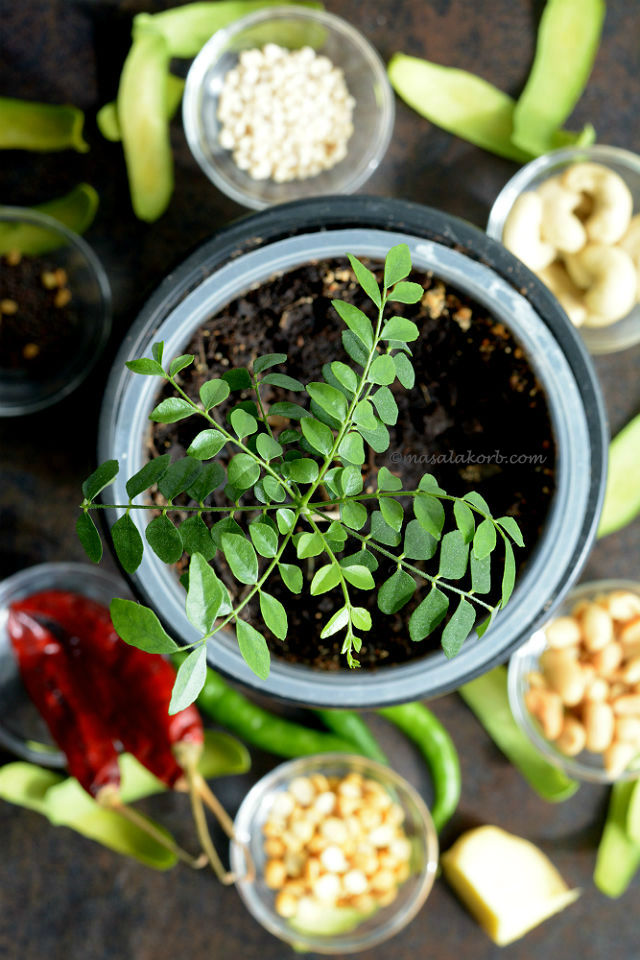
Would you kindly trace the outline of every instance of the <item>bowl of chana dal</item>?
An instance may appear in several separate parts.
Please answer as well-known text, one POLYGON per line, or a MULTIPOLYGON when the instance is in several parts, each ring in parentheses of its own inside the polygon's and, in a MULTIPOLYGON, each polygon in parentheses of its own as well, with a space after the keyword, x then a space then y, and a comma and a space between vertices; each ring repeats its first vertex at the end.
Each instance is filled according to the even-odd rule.
POLYGON ((362 950, 382 942, 404 928, 422 907, 434 882, 438 856, 438 840, 430 813, 416 790, 394 770, 362 757, 340 754, 323 754, 284 763, 260 780, 245 797, 235 820, 235 839, 231 851, 232 869, 238 878, 237 888, 249 911, 272 934, 300 949, 327 954, 342 954, 362 950))

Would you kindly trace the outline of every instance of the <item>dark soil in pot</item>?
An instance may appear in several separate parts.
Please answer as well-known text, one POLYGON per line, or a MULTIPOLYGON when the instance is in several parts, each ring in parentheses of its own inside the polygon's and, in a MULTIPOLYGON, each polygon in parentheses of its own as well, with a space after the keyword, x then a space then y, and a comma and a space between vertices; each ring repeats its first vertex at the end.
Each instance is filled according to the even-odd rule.
MULTIPOLYGON (((516 554, 521 569, 537 543, 554 491, 555 448, 545 395, 524 354, 508 330, 474 302, 454 292, 433 276, 416 271, 412 277, 426 288, 421 303, 398 310, 418 323, 422 335, 413 348, 417 384, 409 391, 394 383, 399 410, 398 425, 390 428, 391 446, 383 455, 372 455, 363 470, 373 489, 377 469, 384 465, 414 486, 424 472, 432 472, 447 492, 459 495, 475 489, 486 498, 495 516, 510 514, 519 521, 527 546, 516 554)), ((195 398, 202 383, 232 367, 246 366, 261 353, 284 352, 289 356, 286 372, 306 383, 320 378, 323 363, 344 357, 340 337, 343 326, 330 304, 335 297, 350 301, 370 313, 370 304, 356 285, 346 260, 307 264, 243 294, 199 329, 184 352, 196 354, 196 362, 181 375, 182 387, 195 398)), ((275 656, 329 670, 346 668, 339 636, 320 641, 318 624, 326 621, 335 609, 335 591, 313 598, 306 588, 300 596, 293 596, 275 575, 267 588, 287 606, 290 634, 285 644, 268 634, 256 607, 246 606, 247 618, 265 634, 275 656)), ((358 602, 368 604, 373 618, 372 631, 365 635, 359 658, 364 667, 395 664, 427 654, 440 641, 438 632, 422 644, 411 643, 406 626, 412 609, 425 596, 422 586, 410 604, 392 618, 377 611, 375 592, 358 594, 358 602)), ((194 435, 193 420, 170 425, 154 424, 150 438, 151 456, 169 452, 173 458, 183 457, 194 435)), ((295 399, 295 395, 273 388, 270 400, 295 399)), ((217 555, 215 562, 219 575, 235 586, 217 555)), ((379 584, 386 578, 382 562, 375 579, 379 584)), ((234 392, 232 404, 242 398, 234 392)))

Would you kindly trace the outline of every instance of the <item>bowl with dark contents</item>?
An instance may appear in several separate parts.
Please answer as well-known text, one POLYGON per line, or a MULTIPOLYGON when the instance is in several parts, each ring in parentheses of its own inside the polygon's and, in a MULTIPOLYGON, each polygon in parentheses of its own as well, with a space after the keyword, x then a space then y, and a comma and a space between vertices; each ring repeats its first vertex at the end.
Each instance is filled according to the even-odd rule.
MULTIPOLYGON (((160 398, 158 382, 123 372, 124 361, 149 355, 153 340, 164 339, 166 357, 192 352, 197 360, 181 374, 180 387, 196 397, 201 382, 267 353, 288 353, 288 372, 306 382, 315 379, 326 360, 339 355, 341 331, 330 302, 337 298, 366 308, 344 253, 353 252, 378 273, 387 250, 401 241, 410 247, 414 280, 424 288, 420 301, 402 311, 419 326, 420 337, 412 346, 416 378, 409 390, 396 392, 398 414, 389 449, 362 464, 362 479, 366 489, 382 466, 409 481, 429 471, 455 496, 477 489, 500 515, 512 516, 522 526, 526 547, 518 553, 517 583, 513 597, 485 638, 472 635, 452 660, 443 654, 438 633, 424 643, 411 640, 407 625, 414 606, 381 616, 373 593, 367 603, 374 626, 360 650, 361 670, 348 669, 333 638, 321 639, 319 626, 334 609, 332 593, 317 596, 281 594, 291 623, 286 642, 267 636, 273 658, 269 679, 260 682, 243 663, 233 635, 209 641, 209 661, 226 674, 271 695, 304 704, 363 708, 432 696, 448 691, 506 658, 549 614, 577 576, 594 538, 603 492, 607 444, 602 401, 589 357, 551 295, 507 251, 473 227, 437 211, 402 202, 357 197, 308 200, 256 215, 220 233, 158 291, 133 328, 131 340, 116 360, 105 397, 100 430, 100 460, 119 459, 132 472, 160 453, 183 458, 189 443, 180 423, 148 425, 148 413, 160 398)), ((150 554, 130 579, 135 590, 185 642, 196 640, 185 616, 180 563, 174 572, 150 554)), ((126 503, 125 476, 115 479, 111 503, 126 503)), ((212 559, 220 578, 230 587, 222 561, 212 559)))
POLYGON ((88 374, 107 341, 111 321, 109 284, 104 270, 95 254, 86 242, 62 223, 39 211, 0 206, 0 416, 15 416, 30 413, 55 403, 76 388, 88 374))

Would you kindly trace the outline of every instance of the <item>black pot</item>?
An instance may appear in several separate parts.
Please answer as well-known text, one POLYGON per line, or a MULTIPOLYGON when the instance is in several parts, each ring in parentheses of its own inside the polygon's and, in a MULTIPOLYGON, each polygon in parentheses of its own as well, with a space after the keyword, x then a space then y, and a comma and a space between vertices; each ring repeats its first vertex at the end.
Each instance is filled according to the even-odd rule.
MULTIPOLYGON (((280 206, 245 218, 219 232, 165 279, 146 305, 122 345, 108 383, 100 421, 99 459, 117 458, 122 463, 112 502, 125 502, 124 481, 143 464, 143 440, 157 389, 155 378, 133 376, 124 367, 125 360, 147 355, 154 340, 166 340, 166 356, 179 355, 202 322, 248 287, 312 259, 331 257, 350 252, 376 259, 395 242, 408 242, 415 266, 427 269, 487 308, 506 323, 522 345, 546 393, 557 445, 557 488, 544 529, 511 600, 485 638, 470 637, 458 657, 448 661, 440 651, 398 666, 328 673, 272 658, 271 676, 264 683, 249 671, 240 655, 233 635, 217 636, 209 645, 209 662, 221 672, 263 693, 309 706, 368 708, 435 696, 451 690, 502 661, 546 619, 576 579, 594 541, 604 492, 608 443, 604 406, 594 370, 581 340, 553 296, 539 280, 497 242, 466 222, 426 207, 396 200, 360 196, 310 199, 280 206)), ((131 579, 131 586, 144 602, 153 607, 177 641, 190 642, 197 638, 184 613, 184 594, 172 571, 151 554, 131 579)), ((118 513, 110 511, 108 521, 113 524, 118 513)), ((143 526, 142 510, 134 518, 143 526)))

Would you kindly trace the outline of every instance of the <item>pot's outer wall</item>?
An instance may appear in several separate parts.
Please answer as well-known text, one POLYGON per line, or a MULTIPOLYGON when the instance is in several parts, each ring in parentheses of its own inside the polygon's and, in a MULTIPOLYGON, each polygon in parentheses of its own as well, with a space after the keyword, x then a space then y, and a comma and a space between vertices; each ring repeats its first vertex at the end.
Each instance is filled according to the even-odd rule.
MULTIPOLYGON (((130 376, 123 363, 146 350, 159 324, 205 279, 229 261, 290 236, 348 228, 372 228, 404 233, 439 243, 488 266, 527 300, 553 333, 573 372, 585 411, 591 450, 591 471, 588 498, 580 530, 564 575, 534 618, 527 620, 506 646, 493 644, 491 631, 482 642, 482 656, 475 655, 445 681, 430 678, 430 656, 398 667, 349 675, 321 674, 317 671, 272 660, 272 672, 265 684, 249 672, 237 656, 234 663, 222 648, 210 644, 210 662, 222 672, 271 697, 314 706, 372 707, 443 694, 502 661, 545 620, 579 575, 593 543, 604 493, 608 436, 604 406, 592 364, 581 339, 544 285, 501 245, 467 222, 419 204, 381 198, 359 196, 319 198, 287 204, 245 217, 218 232, 166 278, 148 302, 125 339, 114 364, 105 395, 100 422, 99 461, 118 455, 113 442, 115 423, 128 412, 120 410, 123 386, 130 376), (416 665, 420 663, 420 677, 416 677, 416 665)), ((134 575, 130 586, 145 602, 153 604, 153 591, 144 589, 134 575)), ((176 634, 176 625, 165 618, 165 625, 176 634)), ((109 513, 109 522, 115 521, 115 514, 109 513)))

